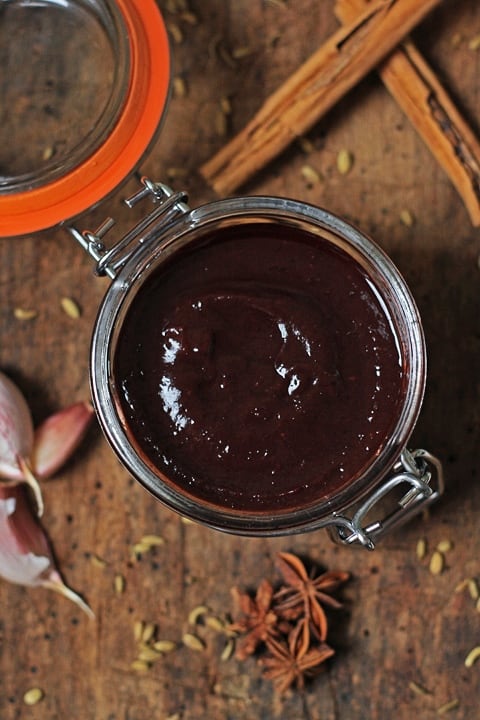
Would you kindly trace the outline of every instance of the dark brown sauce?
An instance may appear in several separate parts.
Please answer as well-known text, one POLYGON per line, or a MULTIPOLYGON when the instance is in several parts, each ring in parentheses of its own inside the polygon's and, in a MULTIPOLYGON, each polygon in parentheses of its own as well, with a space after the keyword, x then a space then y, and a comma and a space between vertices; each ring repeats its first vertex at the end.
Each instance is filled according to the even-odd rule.
POLYGON ((328 241, 290 227, 257 223, 214 232, 169 260, 146 280, 128 311, 118 341, 113 365, 122 410, 139 452, 181 491, 214 505, 241 511, 275 512, 321 502, 359 476, 383 448, 396 423, 405 397, 405 375, 396 331, 369 277, 356 261, 328 241))

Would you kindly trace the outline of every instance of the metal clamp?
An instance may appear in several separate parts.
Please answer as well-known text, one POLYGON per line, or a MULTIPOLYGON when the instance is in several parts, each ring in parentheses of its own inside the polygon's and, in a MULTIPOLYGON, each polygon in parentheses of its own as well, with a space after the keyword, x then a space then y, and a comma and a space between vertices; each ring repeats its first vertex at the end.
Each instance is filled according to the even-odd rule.
POLYGON ((180 215, 189 212, 190 208, 186 203, 188 197, 185 192, 175 192, 169 187, 161 183, 154 183, 146 177, 141 177, 142 187, 134 194, 123 201, 130 209, 147 197, 156 207, 148 213, 130 230, 108 249, 104 246, 103 239, 115 224, 115 220, 109 216, 95 231, 85 230, 80 232, 75 226, 66 226, 67 230, 82 247, 97 263, 95 271, 96 275, 108 275, 112 280, 139 244, 144 245, 153 239, 157 233, 158 221, 161 220, 164 227, 180 215))
POLYGON ((393 475, 368 497, 358 508, 351 518, 341 514, 334 514, 329 529, 330 535, 335 542, 346 545, 358 544, 370 550, 374 549, 376 540, 388 531, 401 525, 415 515, 424 510, 442 495, 444 488, 443 470, 440 461, 425 450, 419 449, 412 451, 404 450, 399 460, 393 468, 393 475), (382 520, 364 524, 367 515, 375 505, 384 499, 396 488, 406 484, 407 490, 397 502, 395 508, 382 520))

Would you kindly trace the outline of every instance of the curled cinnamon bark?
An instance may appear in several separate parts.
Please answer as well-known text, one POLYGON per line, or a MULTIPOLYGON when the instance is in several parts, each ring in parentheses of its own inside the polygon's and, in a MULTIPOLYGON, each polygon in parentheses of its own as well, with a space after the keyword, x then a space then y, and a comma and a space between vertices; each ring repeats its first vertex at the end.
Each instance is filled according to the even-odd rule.
POLYGON ((247 126, 217 154, 200 168, 200 172, 219 194, 232 192, 287 147, 294 138, 303 134, 362 78, 384 58, 441 0, 375 0, 368 4, 367 9, 335 33, 294 73, 267 100, 247 126))
MULTIPOLYGON (((431 68, 411 41, 407 40, 390 55, 378 68, 381 79, 447 174, 460 195, 468 211, 473 225, 480 226, 480 144, 431 68)), ((335 13, 344 25, 350 23, 370 6, 369 0, 336 0, 335 13)))

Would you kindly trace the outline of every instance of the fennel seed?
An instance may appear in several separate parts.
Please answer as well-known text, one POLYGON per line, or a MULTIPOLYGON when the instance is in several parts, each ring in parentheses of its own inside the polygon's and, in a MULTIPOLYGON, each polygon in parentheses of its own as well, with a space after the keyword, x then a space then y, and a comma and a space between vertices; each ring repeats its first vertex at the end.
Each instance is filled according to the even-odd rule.
POLYGON ((187 10, 182 12, 180 16, 183 21, 193 26, 197 25, 199 21, 197 15, 191 11, 187 10))
POLYGON ((47 161, 52 158, 52 157, 54 153, 54 148, 51 146, 46 146, 43 151, 42 154, 42 160, 47 161))
POLYGON ((412 227, 414 223, 414 217, 412 213, 407 209, 403 209, 400 213, 399 217, 400 217, 401 222, 407 227, 412 227))
POLYGON ((480 50, 480 34, 479 34, 469 40, 468 46, 469 50, 475 51, 480 50))
POLYGON ((130 668, 136 672, 145 672, 149 670, 150 669, 150 665, 146 662, 142 660, 135 660, 131 663, 130 668))
POLYGON ((409 687, 412 691, 413 692, 418 695, 429 695, 430 691, 425 688, 417 683, 413 681, 409 682, 409 687))
POLYGON ((307 155, 312 153, 315 149, 313 142, 309 139, 303 136, 300 136, 297 141, 302 151, 307 155))
POLYGON ((472 600, 476 601, 479 599, 480 595, 478 584, 474 578, 470 578, 468 581, 468 588, 470 596, 472 600))
POLYGON ((429 569, 432 575, 439 575, 443 572, 444 566, 444 557, 442 553, 437 550, 435 550, 432 555, 430 560, 429 569))
POLYGON ((151 546, 147 544, 139 542, 133 545, 131 549, 133 555, 141 555, 149 551, 151 546))
POLYGON ((142 638, 143 633, 145 625, 143 621, 135 621, 133 628, 134 638, 137 642, 141 640, 142 638))
POLYGON ((150 548, 156 546, 164 545, 165 541, 163 537, 158 535, 150 534, 142 537, 140 541, 141 544, 148 545, 150 548))
POLYGON ((179 76, 175 76, 173 80, 173 86, 174 94, 176 98, 182 98, 186 97, 187 93, 187 88, 186 83, 183 77, 179 76))
POLYGON ((338 153, 337 158, 337 168, 341 175, 345 175, 349 173, 352 168, 354 159, 352 154, 349 150, 345 149, 341 149, 338 153))
POLYGON ((220 108, 224 115, 230 115, 232 111, 231 101, 230 101, 229 97, 225 96, 223 96, 220 101, 220 108))
POLYGON ((469 668, 473 666, 476 661, 480 658, 480 646, 476 646, 469 652, 464 661, 465 667, 469 668))
POLYGON ((205 614, 209 612, 209 608, 205 605, 198 605, 189 612, 188 619, 188 623, 191 625, 196 625, 200 618, 205 614))
POLYGON ((304 165, 301 169, 301 175, 307 184, 311 185, 315 185, 321 182, 321 177, 319 173, 310 165, 304 165))
POLYGON ((219 618, 215 616, 210 616, 206 618, 205 624, 211 629, 219 633, 223 633, 225 629, 225 623, 219 618))
POLYGON ((175 650, 177 646, 175 642, 167 640, 159 640, 155 642, 154 641, 153 646, 154 650, 161 654, 166 654, 171 652, 175 650))
POLYGON ((457 584, 454 590, 455 593, 460 593, 468 587, 469 579, 470 578, 465 578, 457 584))
POLYGON ((459 700, 456 698, 439 707, 436 711, 438 715, 443 715, 454 709, 456 709, 459 705, 459 700))
POLYGON ((232 655, 235 648, 235 642, 233 638, 229 638, 224 647, 220 656, 221 661, 226 661, 230 659, 232 655))
POLYGON ((27 706, 32 706, 36 704, 41 701, 44 697, 44 693, 42 689, 38 687, 33 687, 26 691, 23 696, 23 701, 27 706))
POLYGON ((421 560, 425 558, 427 551, 427 543, 425 538, 421 538, 417 541, 416 550, 416 556, 418 560, 421 560))
POLYGON ((118 574, 114 576, 114 586, 115 592, 119 595, 123 594, 123 593, 125 589, 125 579, 122 575, 118 574))
POLYGON ((80 309, 78 305, 72 298, 68 297, 63 297, 60 302, 61 306, 63 310, 67 316, 73 319, 77 319, 80 317, 81 313, 80 309))
POLYGON ((156 629, 156 625, 153 623, 146 623, 143 628, 143 630, 141 636, 141 641, 144 643, 148 643, 153 637, 155 633, 156 629))
POLYGON ((450 551, 453 547, 453 542, 448 539, 444 539, 439 542, 436 549, 440 552, 445 553, 450 551))
POLYGON ((183 41, 183 33, 179 25, 175 23, 171 22, 167 24, 167 28, 173 40, 177 44, 181 44, 183 41))
POLYGON ((162 653, 149 646, 145 646, 140 649, 138 654, 137 659, 148 663, 157 661, 158 659, 162 657, 162 653))
POLYGON ((167 176, 169 180, 182 179, 187 176, 188 172, 186 168, 176 167, 169 167, 166 171, 167 176))
POLYGON ((34 319, 37 316, 38 312, 32 309, 27 309, 18 307, 14 309, 14 317, 19 320, 24 320, 22 321, 34 319))
POLYGON ((184 645, 190 649, 197 651, 205 651, 205 644, 202 639, 195 635, 191 633, 184 633, 182 640, 184 645))
POLYGON ((107 562, 102 558, 97 555, 93 554, 90 558, 90 561, 93 566, 99 568, 99 569, 103 569, 107 566, 107 562))
POLYGON ((251 55, 253 51, 251 47, 245 46, 241 47, 238 47, 233 49, 231 54, 232 54, 233 59, 236 60, 242 59, 251 55))

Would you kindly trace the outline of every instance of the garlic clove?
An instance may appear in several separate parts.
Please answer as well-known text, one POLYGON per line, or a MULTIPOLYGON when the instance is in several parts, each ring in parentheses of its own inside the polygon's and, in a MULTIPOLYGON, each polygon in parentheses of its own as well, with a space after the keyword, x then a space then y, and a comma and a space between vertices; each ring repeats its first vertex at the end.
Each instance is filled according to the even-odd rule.
POLYGON ((31 467, 36 477, 43 479, 50 477, 68 460, 82 440, 94 416, 94 411, 91 403, 79 402, 61 410, 47 418, 35 431, 32 451, 29 458, 31 467))
POLYGON ((21 482, 25 479, 19 461, 19 457, 28 458, 32 450, 34 434, 31 412, 23 395, 19 389, 4 373, 0 372, 0 476, 7 480, 21 482))
POLYGON ((33 514, 24 486, 19 485, 11 487, 0 485, 0 576, 13 583, 33 587, 39 586, 54 590, 77 604, 91 619, 95 615, 85 601, 64 583, 56 567, 48 540, 40 524, 33 514))
MULTIPOLYGON (((28 539, 17 535, 12 531, 11 522, 17 507, 17 501, 14 496, 0 498, 0 576, 13 583, 29 586, 37 585, 37 580, 50 565, 50 558, 45 554, 36 554, 28 549, 28 539)), ((0 492, 3 496, 6 489, 2 487, 0 492)), ((15 488, 8 488, 9 492, 15 488)))
POLYGON ((24 486, 17 485, 13 487, 0 486, 0 575, 9 581, 32 586, 38 584, 38 578, 49 568, 51 561, 51 552, 45 535, 41 527, 32 514, 30 505, 24 486))

